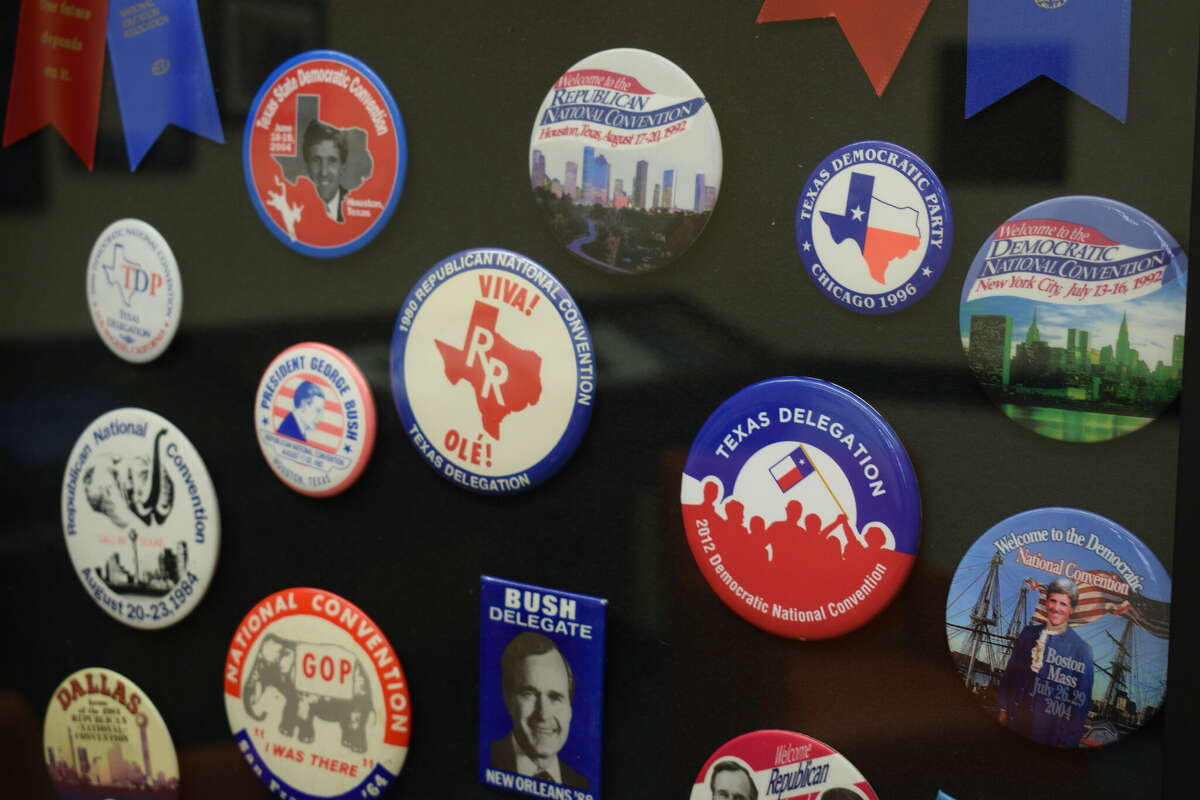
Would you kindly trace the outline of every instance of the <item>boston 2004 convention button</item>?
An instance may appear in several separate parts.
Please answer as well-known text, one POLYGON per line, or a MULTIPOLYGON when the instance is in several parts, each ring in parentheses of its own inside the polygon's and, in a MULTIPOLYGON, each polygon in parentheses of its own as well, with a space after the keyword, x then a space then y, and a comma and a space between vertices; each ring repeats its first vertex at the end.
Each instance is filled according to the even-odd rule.
POLYGON ((824 800, 877 800, 877 795, 861 773, 842 755, 826 744, 803 734, 779 730, 761 730, 742 735, 726 743, 710 756, 698 773, 689 796, 690 800, 751 800, 755 798, 820 798, 824 800))
POLYGON ((920 538, 920 501, 915 474, 903 445, 886 421, 859 397, 836 385, 810 378, 787 377, 763 381, 737 392, 713 413, 694 440, 682 477, 681 504, 687 539, 700 571, 721 599, 748 622, 774 633, 799 639, 821 639, 840 635, 867 623, 893 599, 911 570, 920 538))

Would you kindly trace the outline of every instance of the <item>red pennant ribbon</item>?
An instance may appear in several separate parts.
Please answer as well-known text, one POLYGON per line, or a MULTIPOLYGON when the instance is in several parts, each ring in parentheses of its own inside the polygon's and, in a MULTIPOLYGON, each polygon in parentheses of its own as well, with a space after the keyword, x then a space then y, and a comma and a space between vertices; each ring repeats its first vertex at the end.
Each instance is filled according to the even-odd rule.
POLYGON ((830 17, 835 18, 869 78, 878 96, 885 90, 929 5, 930 0, 765 0, 757 18, 758 23, 830 17))
POLYGON ((107 0, 23 0, 20 12, 11 85, 2 145, 7 146, 51 123, 89 169, 93 168, 106 38, 107 0))

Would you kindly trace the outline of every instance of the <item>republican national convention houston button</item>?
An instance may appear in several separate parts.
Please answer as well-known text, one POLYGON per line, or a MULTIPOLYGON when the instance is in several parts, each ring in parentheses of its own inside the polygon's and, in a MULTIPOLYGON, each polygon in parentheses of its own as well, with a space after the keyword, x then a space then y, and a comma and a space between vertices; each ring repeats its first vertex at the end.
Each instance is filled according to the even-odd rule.
POLYGON ((333 50, 317 50, 299 54, 278 67, 261 86, 247 116, 243 149, 243 165, 248 192, 257 213, 274 236, 294 250, 309 256, 331 258, 354 252, 377 236, 393 213, 405 180, 407 147, 403 122, 390 91, 379 77, 362 61, 333 50))
POLYGON ((795 224, 797 243, 806 273, 823 293, 839 305, 856 312, 874 314, 891 313, 910 306, 926 294, 939 279, 949 258, 954 230, 948 195, 936 174, 920 157, 900 146, 882 141, 863 141, 840 148, 820 162, 804 184, 797 206, 795 224))
POLYGON ((803 734, 779 730, 760 730, 739 736, 718 748, 702 766, 693 784, 688 800, 750 800, 754 798, 784 798, 834 800, 878 800, 872 787, 850 761, 827 744, 803 734))
POLYGON ((370 459, 376 433, 376 409, 368 383, 354 362, 343 352, 326 344, 307 342, 288 347, 274 359, 264 372, 256 393, 253 412, 260 448, 270 468, 283 483, 300 493, 316 497, 328 496, 344 491, 357 480, 370 459))
POLYGON ((334 593, 312 588, 289 588, 274 593, 256 604, 239 624, 230 643, 224 667, 223 692, 228 719, 241 756, 274 796, 299 800, 377 798, 396 781, 408 751, 411 733, 411 706, 407 683, 400 661, 384 633, 359 607, 334 593))
POLYGON ((687 540, 700 571, 723 602, 747 621, 772 633, 799 639, 821 639, 841 635, 868 622, 895 597, 913 566, 920 537, 920 499, 913 467, 897 435, 877 412, 857 396, 837 385, 810 378, 786 377, 756 383, 731 396, 707 420, 692 444, 682 479, 681 504, 687 540))
POLYGON ((589 422, 595 395, 595 366, 590 333, 580 310, 566 288, 541 265, 517 253, 499 248, 475 248, 454 254, 429 269, 410 292, 398 315, 391 344, 390 365, 394 402, 407 434, 425 461, 443 477, 467 489, 487 494, 511 494, 536 486, 561 468, 578 446, 589 422))

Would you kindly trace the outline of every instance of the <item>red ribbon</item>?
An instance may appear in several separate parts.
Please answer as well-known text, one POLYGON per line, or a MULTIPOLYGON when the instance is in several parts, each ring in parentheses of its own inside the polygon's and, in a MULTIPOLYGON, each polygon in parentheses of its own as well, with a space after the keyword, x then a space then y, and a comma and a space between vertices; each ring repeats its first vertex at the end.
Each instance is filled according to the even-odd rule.
POLYGON ((106 39, 107 0, 23 0, 20 12, 13 70, 3 141, 5 147, 51 123, 89 169, 93 169, 106 39))

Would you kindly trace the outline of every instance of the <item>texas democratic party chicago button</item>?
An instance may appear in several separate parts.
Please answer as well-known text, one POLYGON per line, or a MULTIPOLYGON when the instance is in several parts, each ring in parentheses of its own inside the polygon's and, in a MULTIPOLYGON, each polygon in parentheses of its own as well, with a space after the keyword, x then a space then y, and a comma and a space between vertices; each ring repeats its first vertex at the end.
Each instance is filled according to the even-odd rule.
POLYGON ((1113 521, 1090 512, 1066 508, 1045 508, 1022 512, 995 525, 970 547, 955 573, 947 600, 946 630, 951 656, 961 678, 991 717, 1034 742, 1059 747, 1092 747, 1112 743, 1146 723, 1162 705, 1166 688, 1171 582, 1159 560, 1138 538, 1113 521))
POLYGON ((726 743, 710 756, 698 773, 689 796, 690 800, 753 800, 757 798, 782 798, 834 800, 877 800, 877 795, 861 773, 841 754, 822 742, 802 734, 779 730, 761 730, 742 735, 726 743))
POLYGON ((621 48, 596 53, 575 64, 554 83, 537 112, 530 139, 530 177, 536 203, 546 217, 556 238, 574 255, 591 264, 619 273, 632 274, 653 270, 679 258, 704 229, 716 203, 722 175, 722 149, 715 117, 701 89, 682 69, 660 55, 637 49, 621 48))
POLYGON ((240 752, 252 770, 276 796, 298 800, 376 798, 395 781, 407 754, 411 732, 410 700, 405 676, 396 654, 383 632, 360 608, 333 593, 311 588, 291 588, 274 593, 257 604, 238 625, 226 656, 223 685, 226 713, 240 752))
POLYGON ((183 433, 161 416, 139 408, 122 408, 108 412, 91 423, 77 441, 69 457, 63 479, 62 516, 67 548, 74 568, 85 589, 107 614, 129 625, 141 628, 160 628, 175 623, 191 612, 204 596, 217 563, 220 527, 216 493, 201 457, 183 433))
POLYGON ((183 295, 181 278, 175 258, 167 242, 156 229, 141 220, 121 219, 108 226, 98 237, 89 256, 86 279, 86 293, 92 320, 102 340, 111 351, 126 361, 141 363, 153 360, 165 351, 176 334, 182 313, 183 295))
POLYGON ((376 236, 391 217, 403 185, 408 155, 403 123, 392 96, 380 78, 360 60, 333 50, 316 50, 297 55, 277 68, 260 88, 247 117, 244 139, 243 164, 248 191, 259 216, 277 238, 298 252, 317 257, 336 257, 358 250, 376 236))
POLYGON ((179 794, 179 767, 171 736, 162 716, 144 692, 129 679, 111 670, 93 667, 77 671, 62 681, 53 693, 44 720, 44 753, 57 796, 62 800, 144 798, 151 800, 174 800, 179 794))
POLYGON ((1125 204, 1099 197, 1071 196, 1044 201, 1023 210, 998 227, 980 248, 963 284, 959 321, 961 339, 970 367, 988 395, 1008 417, 1044 436, 1064 441, 1089 442, 1109 440, 1147 425, 1179 394, 1182 380, 1187 258, 1171 235, 1147 215, 1125 204))
POLYGON ((934 286, 948 261, 953 234, 953 223, 947 192, 934 172, 921 158, 901 146, 881 141, 866 141, 844 146, 826 157, 813 171, 804 186, 797 205, 795 225, 798 247, 808 275, 823 293, 843 307, 862 313, 891 313, 912 305, 934 286))
POLYGON ((320 497, 336 494, 346 489, 356 481, 370 459, 376 432, 376 411, 369 385, 355 363, 340 350, 321 343, 307 342, 287 348, 274 359, 264 372, 255 396, 254 417, 260 448, 272 471, 288 486, 303 494, 320 497))
POLYGON ((515 252, 497 248, 477 248, 459 252, 429 269, 408 295, 397 318, 390 354, 392 388, 397 411, 413 444, 432 468, 460 486, 486 494, 509 494, 532 488, 560 469, 579 444, 589 421, 596 387, 591 337, 578 306, 564 287, 544 267, 515 252))
POLYGON ((914 472, 904 447, 892 429, 869 405, 847 390, 817 379, 789 377, 764 381, 740 390, 714 411, 693 442, 682 479, 681 504, 687 539, 699 568, 717 595, 746 621, 774 633, 799 639, 820 639, 840 635, 861 626, 880 612, 899 590, 913 565, 920 536, 920 501, 914 472))

